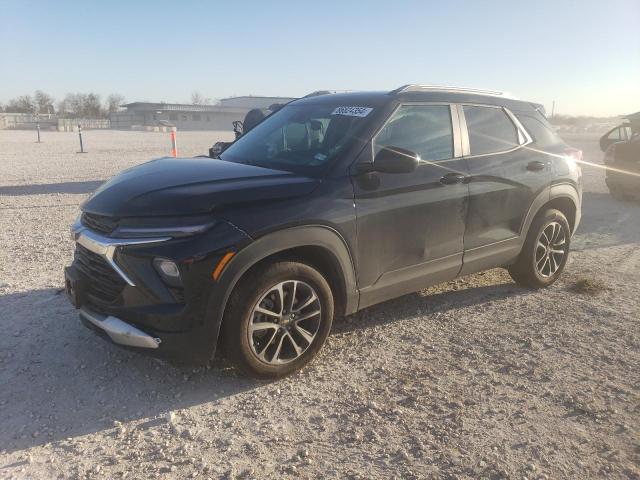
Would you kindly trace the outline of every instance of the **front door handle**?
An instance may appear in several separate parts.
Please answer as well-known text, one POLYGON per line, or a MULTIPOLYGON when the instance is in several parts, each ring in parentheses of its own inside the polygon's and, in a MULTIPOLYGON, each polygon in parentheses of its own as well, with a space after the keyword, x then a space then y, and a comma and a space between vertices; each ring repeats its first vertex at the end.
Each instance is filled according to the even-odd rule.
POLYGON ((546 165, 544 162, 538 161, 532 161, 527 165, 526 169, 529 171, 535 172, 537 171, 541 171, 545 169, 546 165))
POLYGON ((461 183, 465 180, 466 176, 462 174, 458 173, 453 173, 453 172, 445 175, 440 179, 440 183, 444 185, 451 185, 461 183))

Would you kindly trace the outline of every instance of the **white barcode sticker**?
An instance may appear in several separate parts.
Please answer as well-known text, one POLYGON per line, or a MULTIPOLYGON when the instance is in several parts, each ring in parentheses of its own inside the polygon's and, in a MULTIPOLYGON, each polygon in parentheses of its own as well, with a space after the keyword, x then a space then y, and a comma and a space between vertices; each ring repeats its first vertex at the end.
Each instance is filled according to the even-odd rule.
POLYGON ((342 106, 334 109, 331 115, 342 115, 360 117, 366 117, 373 109, 369 107, 349 106, 342 106))

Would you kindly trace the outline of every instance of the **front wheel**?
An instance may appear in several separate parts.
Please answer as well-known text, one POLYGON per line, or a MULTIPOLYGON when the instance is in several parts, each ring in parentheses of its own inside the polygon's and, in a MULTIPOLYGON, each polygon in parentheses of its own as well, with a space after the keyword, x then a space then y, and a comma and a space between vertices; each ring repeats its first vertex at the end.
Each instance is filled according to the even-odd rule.
POLYGON ((561 211, 554 209, 549 209, 537 215, 531 225, 521 253, 517 261, 508 268, 509 273, 516 283, 522 286, 530 288, 541 288, 549 286, 557 280, 564 269, 568 258, 571 236, 571 229, 565 216, 561 211))
POLYGON ((279 378, 303 367, 315 356, 325 342, 331 327, 334 311, 333 296, 328 283, 318 271, 303 263, 282 261, 274 263, 249 273, 234 289, 224 318, 222 346, 228 359, 244 374, 257 378, 279 378))

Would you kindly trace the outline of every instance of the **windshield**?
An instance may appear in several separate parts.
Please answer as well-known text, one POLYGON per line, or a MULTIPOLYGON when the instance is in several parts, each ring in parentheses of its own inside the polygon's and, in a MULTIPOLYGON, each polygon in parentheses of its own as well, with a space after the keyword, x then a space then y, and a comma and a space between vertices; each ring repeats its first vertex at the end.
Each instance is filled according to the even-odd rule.
POLYGON ((293 104, 285 107, 268 117, 260 124, 239 139, 220 155, 221 160, 243 163, 269 168, 307 174, 312 174, 340 154, 351 139, 359 135, 372 109, 368 107, 352 107, 336 105, 298 105, 293 104))

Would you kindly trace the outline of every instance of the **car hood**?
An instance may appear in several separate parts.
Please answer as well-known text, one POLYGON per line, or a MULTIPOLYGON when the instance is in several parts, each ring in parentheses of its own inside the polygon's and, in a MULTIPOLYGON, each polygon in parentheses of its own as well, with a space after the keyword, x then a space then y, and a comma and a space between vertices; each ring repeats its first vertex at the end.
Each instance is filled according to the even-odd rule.
POLYGON ((177 215, 206 213, 225 205, 249 203, 260 201, 280 199, 308 194, 315 188, 319 180, 287 172, 203 157, 185 158, 165 157, 145 163, 122 172, 100 186, 82 206, 82 211, 108 216, 125 217, 136 216, 177 215))

